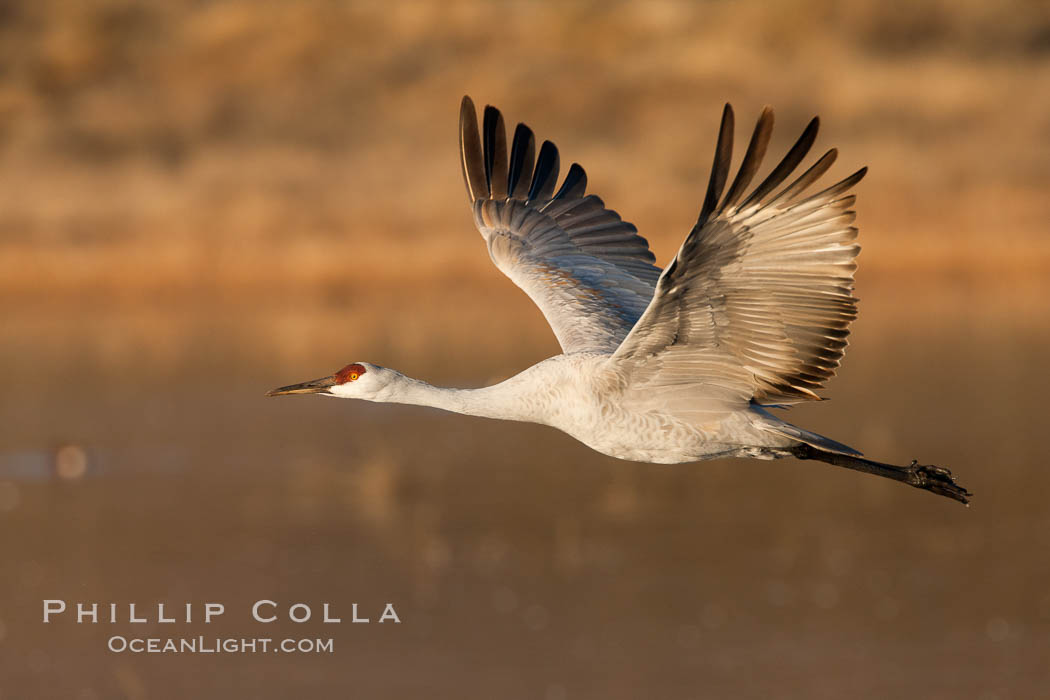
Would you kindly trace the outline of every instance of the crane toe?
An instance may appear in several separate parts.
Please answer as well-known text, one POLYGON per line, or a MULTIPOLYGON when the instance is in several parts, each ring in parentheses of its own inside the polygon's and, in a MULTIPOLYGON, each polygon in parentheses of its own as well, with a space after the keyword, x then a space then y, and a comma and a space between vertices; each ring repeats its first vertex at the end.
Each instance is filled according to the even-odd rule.
POLYGON ((967 505, 969 504, 969 499, 973 494, 957 483, 950 470, 946 468, 933 465, 924 465, 918 464, 917 460, 913 460, 910 465, 906 468, 909 473, 907 483, 917 488, 930 491, 936 494, 948 497, 967 505))

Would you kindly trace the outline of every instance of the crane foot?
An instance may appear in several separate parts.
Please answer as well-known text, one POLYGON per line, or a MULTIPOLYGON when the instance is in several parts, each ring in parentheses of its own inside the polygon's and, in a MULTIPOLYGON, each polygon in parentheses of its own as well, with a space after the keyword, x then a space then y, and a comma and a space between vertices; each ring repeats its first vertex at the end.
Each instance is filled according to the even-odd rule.
POLYGON ((929 491, 933 493, 951 498, 964 504, 968 504, 971 493, 965 488, 958 484, 949 469, 933 465, 926 465, 918 464, 917 460, 913 460, 909 466, 904 469, 909 473, 906 483, 914 487, 929 491))

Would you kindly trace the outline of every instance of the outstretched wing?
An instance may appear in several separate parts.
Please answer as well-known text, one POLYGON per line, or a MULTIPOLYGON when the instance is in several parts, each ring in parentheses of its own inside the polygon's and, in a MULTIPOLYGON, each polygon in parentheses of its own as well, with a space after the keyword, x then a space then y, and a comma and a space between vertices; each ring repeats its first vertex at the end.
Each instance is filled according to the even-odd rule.
POLYGON ((707 193, 699 219, 676 256, 660 278, 654 297, 638 323, 614 354, 632 389, 648 396, 665 395, 687 405, 691 396, 763 403, 783 403, 820 398, 813 392, 834 374, 846 347, 849 324, 857 316, 853 277, 857 253, 854 196, 845 194, 865 175, 866 168, 815 194, 804 193, 831 166, 838 152, 832 148, 790 184, 776 191, 806 156, 816 136, 819 122, 815 117, 785 157, 751 193, 744 197, 766 151, 773 124, 772 111, 767 108, 760 117, 738 173, 722 200, 730 168, 734 120, 732 108, 726 104, 707 193))
POLYGON ((615 350, 647 307, 660 274, 646 241, 632 224, 623 221, 595 195, 586 195, 586 173, 574 162, 556 193, 559 165, 558 151, 550 141, 544 141, 536 158, 534 133, 522 123, 516 127, 508 158, 505 125, 499 111, 489 105, 484 111, 483 134, 479 136, 476 112, 470 97, 463 97, 460 118, 460 142, 463 172, 475 219, 495 265, 533 300, 550 324, 564 352, 615 350))

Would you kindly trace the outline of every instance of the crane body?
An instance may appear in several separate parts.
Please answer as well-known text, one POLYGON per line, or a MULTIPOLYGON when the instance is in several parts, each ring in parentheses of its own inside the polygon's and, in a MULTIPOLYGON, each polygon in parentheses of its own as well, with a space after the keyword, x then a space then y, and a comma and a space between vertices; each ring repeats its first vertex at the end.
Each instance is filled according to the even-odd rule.
MULTIPOLYGON (((370 363, 359 363, 364 371, 352 388, 340 383, 327 389, 332 396, 423 406, 474 416, 537 423, 560 429, 598 452, 621 459, 666 464, 677 464, 724 456, 753 457, 771 459, 786 455, 785 450, 798 441, 784 431, 804 432, 753 405, 744 404, 731 411, 713 402, 709 410, 679 417, 665 410, 661 401, 633 393, 609 356, 588 351, 551 357, 496 385, 475 389, 441 388, 370 363), (364 385, 366 381, 377 387, 372 393, 364 385)), ((850 449, 811 433, 806 433, 812 441, 846 450, 850 449)))
POLYGON ((519 123, 508 151, 502 114, 487 106, 480 133, 474 104, 466 96, 461 106, 460 139, 463 174, 475 221, 495 266, 533 299, 552 327, 564 351, 492 386, 476 389, 442 389, 378 365, 358 361, 325 378, 274 389, 269 395, 312 393, 382 402, 422 405, 469 415, 539 423, 560 429, 600 453, 626 460, 673 464, 723 457, 812 459, 889 478, 966 503, 970 495, 944 468, 930 465, 895 466, 867 459, 851 447, 792 425, 766 410, 820 397, 815 393, 838 367, 856 311, 853 283, 857 252, 853 187, 864 176, 864 168, 812 195, 808 191, 833 163, 838 153, 832 148, 786 186, 815 140, 818 123, 814 118, 789 152, 757 186, 749 190, 768 146, 774 116, 768 108, 761 114, 735 178, 729 180, 735 118, 729 104, 724 108, 710 181, 697 222, 666 270, 656 267, 646 240, 597 196, 586 194, 586 173, 573 163, 557 191, 559 154, 549 140, 537 152, 532 131, 519 123))

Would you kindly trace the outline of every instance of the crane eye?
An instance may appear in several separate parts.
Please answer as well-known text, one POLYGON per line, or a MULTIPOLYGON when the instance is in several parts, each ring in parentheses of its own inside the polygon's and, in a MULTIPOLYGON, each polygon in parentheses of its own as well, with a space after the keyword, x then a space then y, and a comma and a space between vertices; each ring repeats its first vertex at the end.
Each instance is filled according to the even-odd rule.
POLYGON ((334 376, 335 383, 340 384, 358 380, 366 371, 365 366, 355 363, 346 366, 337 372, 334 376))

